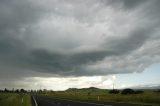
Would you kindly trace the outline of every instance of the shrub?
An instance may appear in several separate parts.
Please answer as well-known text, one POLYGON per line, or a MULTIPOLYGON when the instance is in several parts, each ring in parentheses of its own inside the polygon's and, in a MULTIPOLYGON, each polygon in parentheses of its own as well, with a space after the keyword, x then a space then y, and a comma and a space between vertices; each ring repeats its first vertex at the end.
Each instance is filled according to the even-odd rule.
POLYGON ((91 94, 91 92, 88 92, 87 95, 90 96, 91 94))
POLYGON ((135 91, 129 88, 125 89, 120 93, 125 95, 128 94, 134 94, 135 92, 135 91))
POLYGON ((153 92, 157 93, 160 93, 160 89, 156 90, 153 92))
POLYGON ((141 90, 137 90, 136 92, 135 90, 135 94, 141 94, 145 92, 141 90))
POLYGON ((109 93, 112 94, 117 94, 121 91, 114 89, 112 90, 110 90, 109 93))

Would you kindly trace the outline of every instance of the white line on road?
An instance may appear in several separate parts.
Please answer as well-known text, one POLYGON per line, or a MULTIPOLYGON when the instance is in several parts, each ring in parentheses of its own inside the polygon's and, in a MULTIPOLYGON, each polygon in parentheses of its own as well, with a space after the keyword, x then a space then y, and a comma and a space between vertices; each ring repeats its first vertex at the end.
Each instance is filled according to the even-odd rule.
POLYGON ((35 96, 32 96, 35 103, 35 106, 39 106, 38 105, 35 98, 33 97, 35 96))

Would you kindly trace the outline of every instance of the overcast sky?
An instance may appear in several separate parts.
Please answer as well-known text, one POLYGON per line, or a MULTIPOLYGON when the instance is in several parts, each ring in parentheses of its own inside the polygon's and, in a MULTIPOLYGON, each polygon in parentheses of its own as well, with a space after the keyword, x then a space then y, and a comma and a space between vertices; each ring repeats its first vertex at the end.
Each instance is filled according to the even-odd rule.
POLYGON ((0 87, 15 88, 38 89, 42 86, 47 89, 62 90, 71 87, 86 87, 93 86, 103 88, 111 88, 114 81, 117 82, 117 88, 125 87, 131 85, 144 85, 152 83, 153 84, 160 84, 156 79, 160 80, 156 75, 160 75, 160 17, 160 0, 0 0, 0 87), (128 78, 132 76, 135 80, 138 74, 140 82, 136 84, 136 79, 134 82, 128 78), (150 73, 151 77, 147 77, 150 73), (129 82, 125 82, 126 79, 129 82), (145 82, 149 80, 149 83, 145 82))

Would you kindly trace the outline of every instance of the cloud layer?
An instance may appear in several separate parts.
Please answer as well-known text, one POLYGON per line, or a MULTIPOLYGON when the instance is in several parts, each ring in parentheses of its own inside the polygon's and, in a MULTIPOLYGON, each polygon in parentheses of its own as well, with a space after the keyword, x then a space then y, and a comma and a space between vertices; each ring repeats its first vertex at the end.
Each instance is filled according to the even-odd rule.
POLYGON ((107 0, 88 0, 84 1, 78 0, 71 0, 67 1, 61 0, 47 0, 43 1, 37 0, 0 0, 0 75, 1 79, 9 78, 32 77, 41 76, 45 77, 42 73, 52 74, 54 76, 93 76, 91 75, 102 76, 112 74, 124 73, 141 72, 150 65, 160 62, 160 13, 159 0, 136 0, 132 1, 126 0, 119 0, 115 1, 107 0))

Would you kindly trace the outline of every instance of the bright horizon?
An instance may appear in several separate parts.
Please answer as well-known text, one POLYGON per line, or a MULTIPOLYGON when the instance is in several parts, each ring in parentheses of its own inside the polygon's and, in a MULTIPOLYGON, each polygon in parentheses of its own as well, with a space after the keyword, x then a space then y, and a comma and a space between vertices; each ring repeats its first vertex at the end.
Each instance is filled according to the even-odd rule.
MULTIPOLYGON (((22 84, 18 86, 20 87, 16 87, 13 89, 19 89, 24 88, 27 90, 37 90, 41 89, 54 90, 56 91, 61 90, 65 90, 69 88, 84 88, 95 87, 103 89, 113 89, 113 83, 114 85, 114 89, 123 89, 127 88, 144 89, 157 89, 158 86, 158 89, 160 85, 159 84, 160 82, 159 77, 160 71, 159 73, 160 66, 159 64, 155 64, 148 68, 143 72, 141 73, 137 73, 119 74, 115 75, 101 76, 82 77, 74 78, 76 77, 60 78, 56 77, 44 78, 39 77, 29 78, 18 82, 22 84), (26 87, 22 87, 24 82, 25 83, 28 83, 27 85, 26 87), (61 83, 57 88, 57 82, 61 82, 61 83), (31 84, 30 82, 29 84, 30 80, 32 80, 31 84), (98 83, 100 84, 95 84, 98 83), (149 77, 151 78, 148 78, 149 77), (79 84, 80 83, 82 84, 79 84)), ((13 87, 8 87, 11 91, 13 87)), ((0 88, 3 89, 8 88, 6 87, 0 88)))

